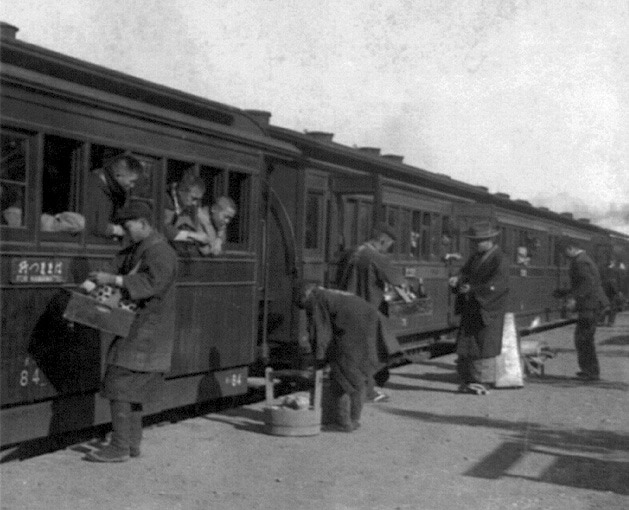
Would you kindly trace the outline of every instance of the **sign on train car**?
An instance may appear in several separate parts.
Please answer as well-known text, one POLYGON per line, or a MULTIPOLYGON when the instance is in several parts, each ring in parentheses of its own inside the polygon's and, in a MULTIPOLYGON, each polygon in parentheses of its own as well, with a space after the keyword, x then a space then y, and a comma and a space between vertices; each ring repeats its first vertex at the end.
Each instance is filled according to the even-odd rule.
POLYGON ((16 284, 39 283, 65 283, 68 281, 69 267, 69 259, 65 258, 48 258, 16 257, 11 260, 11 265, 10 282, 16 284))

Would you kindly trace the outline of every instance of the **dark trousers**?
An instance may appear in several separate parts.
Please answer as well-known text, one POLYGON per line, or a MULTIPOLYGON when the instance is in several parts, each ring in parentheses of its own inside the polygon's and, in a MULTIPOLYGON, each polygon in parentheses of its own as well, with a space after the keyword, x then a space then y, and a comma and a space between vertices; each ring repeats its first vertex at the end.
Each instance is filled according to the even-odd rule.
POLYGON ((332 407, 334 415, 334 421, 339 425, 346 427, 354 427, 359 424, 366 393, 366 385, 364 384, 357 390, 350 393, 345 390, 338 382, 333 379, 330 382, 330 390, 332 401, 332 407))
POLYGON ((581 371, 590 376, 594 376, 598 377, 600 374, 599 362, 597 357, 594 338, 597 324, 597 317, 595 313, 587 313, 585 314, 579 314, 574 335, 575 346, 577 352, 578 364, 581 371))
POLYGON ((111 447, 123 454, 129 454, 138 455, 140 450, 140 445, 142 437, 142 415, 143 411, 142 404, 111 400, 110 404, 112 423, 112 430, 111 447))

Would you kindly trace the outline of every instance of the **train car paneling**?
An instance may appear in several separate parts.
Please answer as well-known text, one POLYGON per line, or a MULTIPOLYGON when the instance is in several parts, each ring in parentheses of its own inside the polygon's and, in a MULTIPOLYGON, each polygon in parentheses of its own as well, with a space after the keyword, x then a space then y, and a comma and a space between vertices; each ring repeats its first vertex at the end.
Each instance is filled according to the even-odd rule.
MULTIPOLYGON (((205 399, 247 392, 248 365, 254 361, 258 333, 260 217, 261 172, 266 154, 294 157, 295 149, 267 137, 238 111, 224 106, 223 118, 235 121, 217 125, 204 115, 212 110, 220 114, 220 107, 194 98, 28 46, 27 70, 18 67, 20 43, 2 40, 2 160, 1 185, 16 191, 20 208, 9 218, 2 212, 0 269, 2 300, 1 362, 2 374, 1 398, 2 444, 102 423, 110 418, 98 395, 104 354, 112 336, 62 320, 70 289, 81 283, 92 270, 104 269, 120 245, 85 233, 51 232, 39 228, 43 215, 66 211, 85 213, 89 170, 100 167, 108 157, 130 151, 142 162, 143 172, 133 195, 153 206, 155 225, 161 225, 168 186, 189 170, 204 179, 207 189, 203 205, 224 194, 236 200, 238 212, 228 229, 225 253, 219 257, 201 258, 193 247, 177 243, 180 269, 177 285, 177 337, 164 400, 167 406, 187 405, 205 399), (229 125, 248 124, 249 131, 239 131, 229 125), (107 88, 104 83, 111 79, 120 86, 107 88), (34 69, 48 70, 42 75, 34 69)), ((292 230, 293 209, 273 234, 272 248, 281 247, 283 233, 292 230)), ((292 175, 289 171, 279 182, 282 196, 295 201, 294 188, 284 188, 281 181, 292 175)), ((284 253, 294 253, 294 240, 284 253)), ((294 263, 283 269, 293 275, 294 263)))
POLYGON ((51 98, 48 92, 25 91, 22 87, 3 84, 3 122, 26 128, 69 137, 75 136, 110 143, 114 143, 131 150, 149 147, 156 148, 172 157, 207 158, 206 165, 218 161, 250 168, 259 166, 259 152, 243 150, 243 146, 223 141, 220 146, 216 139, 203 132, 204 125, 186 126, 185 137, 169 111, 155 107, 155 116, 150 121, 145 118, 143 104, 129 100, 125 110, 116 102, 116 96, 80 87, 72 86, 72 94, 63 95, 63 90, 55 89, 55 96, 51 98), (87 104, 77 102, 77 91, 87 104))

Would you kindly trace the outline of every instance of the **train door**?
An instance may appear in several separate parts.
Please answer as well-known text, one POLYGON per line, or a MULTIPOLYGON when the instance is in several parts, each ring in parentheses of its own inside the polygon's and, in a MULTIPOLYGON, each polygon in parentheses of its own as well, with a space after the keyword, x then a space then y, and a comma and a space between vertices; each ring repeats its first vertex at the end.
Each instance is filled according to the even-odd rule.
POLYGON ((293 304, 293 289, 298 276, 297 261, 298 248, 296 243, 295 220, 298 214, 301 194, 296 192, 301 186, 300 170, 289 164, 278 162, 268 167, 266 177, 261 184, 262 196, 260 218, 260 271, 258 277, 259 301, 259 328, 258 333, 259 359, 265 364, 269 362, 291 365, 297 354, 295 350, 297 345, 298 313, 293 304))
POLYGON ((328 211, 327 246, 326 256, 327 266, 327 271, 324 283, 328 286, 334 286, 340 257, 345 251, 364 242, 370 238, 374 224, 380 221, 380 211, 382 207, 381 187, 379 176, 375 175, 368 176, 335 176, 331 179, 330 188, 330 198, 328 211))

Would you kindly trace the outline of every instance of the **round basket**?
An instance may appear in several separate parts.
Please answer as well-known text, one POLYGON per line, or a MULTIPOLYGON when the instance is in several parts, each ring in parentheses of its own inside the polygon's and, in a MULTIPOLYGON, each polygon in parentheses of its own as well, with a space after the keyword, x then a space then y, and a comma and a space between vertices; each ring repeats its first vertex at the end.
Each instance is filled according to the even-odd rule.
POLYGON ((289 408, 276 406, 268 406, 264 408, 264 415, 266 432, 272 435, 287 436, 311 436, 319 434, 321 430, 321 408, 301 409, 297 410, 289 408))

